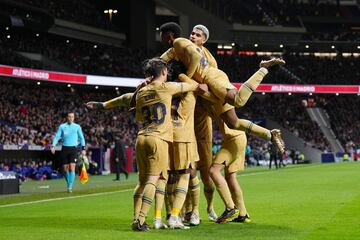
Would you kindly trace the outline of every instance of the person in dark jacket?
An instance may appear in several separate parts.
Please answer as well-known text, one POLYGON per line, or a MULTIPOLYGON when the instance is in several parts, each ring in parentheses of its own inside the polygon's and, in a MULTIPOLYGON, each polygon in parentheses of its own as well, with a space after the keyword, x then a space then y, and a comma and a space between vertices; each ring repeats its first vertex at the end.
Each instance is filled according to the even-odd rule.
POLYGON ((114 169, 116 176, 117 177, 113 180, 115 181, 119 181, 120 179, 120 173, 124 173, 126 177, 127 180, 128 178, 128 174, 125 169, 126 165, 125 145, 120 136, 116 134, 115 139, 115 144, 113 157, 114 159, 114 169))

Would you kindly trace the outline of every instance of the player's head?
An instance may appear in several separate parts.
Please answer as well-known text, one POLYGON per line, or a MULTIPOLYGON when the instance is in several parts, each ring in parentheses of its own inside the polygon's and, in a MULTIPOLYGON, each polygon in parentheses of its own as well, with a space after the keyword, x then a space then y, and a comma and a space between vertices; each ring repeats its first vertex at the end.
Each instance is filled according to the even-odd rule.
POLYGON ((190 41, 192 41, 195 45, 200 46, 202 46, 209 38, 209 31, 207 27, 203 25, 195 25, 190 35, 190 41))
POLYGON ((167 64, 163 59, 157 57, 155 58, 148 59, 143 62, 143 72, 146 78, 151 78, 153 79, 163 77, 161 78, 165 77, 165 81, 168 73, 167 64))
POLYGON ((168 67, 168 81, 177 81, 178 79, 179 74, 184 73, 186 73, 186 68, 184 64, 179 61, 173 60, 169 62, 168 67))
POLYGON ((181 28, 177 23, 173 22, 169 22, 160 26, 159 31, 160 29, 160 35, 162 43, 167 47, 172 47, 173 42, 176 38, 180 37, 181 32, 181 28))
POLYGON ((70 124, 74 122, 74 119, 75 115, 73 111, 68 111, 66 115, 67 122, 70 124))

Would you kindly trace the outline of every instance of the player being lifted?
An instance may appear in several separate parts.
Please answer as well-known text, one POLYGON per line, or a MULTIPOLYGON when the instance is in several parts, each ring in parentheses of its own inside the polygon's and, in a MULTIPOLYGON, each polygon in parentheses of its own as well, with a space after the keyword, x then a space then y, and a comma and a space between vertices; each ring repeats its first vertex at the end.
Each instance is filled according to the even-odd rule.
MULTIPOLYGON (((212 141, 202 141, 202 138, 212 140, 212 121, 201 121, 195 122, 196 133, 202 137, 198 141, 198 147, 199 155, 202 156, 200 163, 206 165, 205 170, 200 171, 204 184, 205 197, 208 199, 205 181, 209 176, 209 171, 215 183, 219 193, 227 209, 234 209, 234 205, 239 211, 239 216, 232 221, 241 222, 250 222, 251 220, 247 213, 241 188, 236 177, 236 172, 244 168, 245 151, 247 139, 245 132, 229 129, 219 116, 216 115, 216 110, 211 104, 202 99, 198 99, 195 119, 203 119, 204 114, 210 113, 212 117, 217 123, 221 131, 224 141, 220 151, 216 156, 214 162, 212 162, 211 150, 212 146, 212 141), (225 179, 220 173, 225 166, 225 179), (208 155, 211 157, 204 158, 208 155), (205 151, 208 151, 207 155, 205 151), (211 138, 208 137, 210 134, 211 138)), ((205 25, 195 25, 190 36, 190 40, 202 50, 210 66, 217 68, 217 62, 210 52, 203 46, 209 37, 209 31, 205 25)), ((219 223, 232 220, 227 218, 227 215, 233 215, 226 212, 221 217, 215 220, 219 223)), ((208 204, 208 212, 209 210, 209 202, 208 204)), ((233 108, 231 105, 229 109, 233 108)))
POLYGON ((263 78, 268 72, 268 68, 286 63, 281 59, 273 59, 266 61, 261 61, 259 70, 245 82, 238 91, 230 82, 226 74, 220 70, 210 66, 209 65, 203 51, 189 40, 184 38, 180 38, 181 27, 175 23, 165 23, 160 28, 160 32, 162 41, 166 46, 171 47, 160 57, 166 61, 170 61, 172 59, 176 59, 183 63, 187 69, 187 76, 200 83, 206 83, 213 94, 220 100, 216 103, 223 106, 221 117, 230 128, 238 130, 246 131, 253 135, 264 139, 273 141, 279 149, 280 153, 285 153, 284 144, 281 138, 280 130, 276 129, 270 130, 264 128, 256 125, 247 120, 237 118, 234 108, 229 110, 227 105, 223 103, 228 103, 236 107, 240 107, 245 105, 252 93, 258 86, 261 82, 263 78))

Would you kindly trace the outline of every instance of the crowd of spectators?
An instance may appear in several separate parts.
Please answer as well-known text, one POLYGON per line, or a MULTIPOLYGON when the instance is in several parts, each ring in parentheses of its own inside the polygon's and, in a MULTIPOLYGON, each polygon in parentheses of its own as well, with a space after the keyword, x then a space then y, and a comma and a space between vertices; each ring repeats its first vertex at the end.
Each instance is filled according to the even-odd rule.
POLYGON ((267 95, 262 98, 253 98, 244 108, 239 111, 239 114, 252 118, 264 117, 275 121, 287 129, 295 135, 303 139, 306 145, 316 148, 322 151, 327 151, 331 150, 330 145, 318 126, 316 122, 312 121, 306 111, 305 107, 303 106, 301 97, 278 95, 267 95))
POLYGON ((28 179, 37 180, 56 179, 61 177, 61 175, 57 171, 53 169, 51 161, 38 161, 24 160, 16 162, 12 161, 8 161, 6 160, 4 161, 0 161, 0 172, 3 171, 12 171, 16 173, 17 178, 23 181, 30 180, 28 179))
POLYGON ((128 145, 132 145, 136 135, 137 125, 134 119, 128 111, 122 108, 106 111, 88 111, 83 104, 89 100, 102 101, 110 99, 116 96, 116 92, 111 93, 99 93, 67 88, 62 89, 32 85, 30 89, 26 84, 14 84, 9 81, 1 80, 0 85, 0 119, 2 123, 0 126, 0 144, 39 145, 46 147, 50 146, 52 142, 52 138, 56 131, 59 124, 65 121, 65 115, 66 111, 71 110, 75 111, 76 115, 75 121, 81 125, 86 139, 89 146, 108 146, 113 140, 113 131, 123 135, 128 145))
MULTIPOLYGON (((141 62, 147 58, 160 55, 160 52, 148 51, 144 49, 134 49, 123 47, 110 46, 72 39, 65 38, 49 34, 41 34, 37 36, 32 32, 21 33, 13 31, 10 40, 3 36, 2 40, 3 44, 0 48, 0 58, 3 64, 16 65, 31 67, 41 67, 41 64, 28 60, 23 57, 19 56, 18 51, 22 52, 39 53, 69 68, 74 72, 99 75, 130 77, 142 77, 141 68, 141 62)), ((343 57, 340 52, 337 57, 319 57, 312 54, 306 55, 290 52, 284 52, 282 56, 287 62, 286 66, 266 76, 266 83, 315 84, 357 84, 360 77, 360 62, 358 57, 343 57)), ((242 82, 252 75, 256 70, 260 61, 270 57, 271 56, 245 55, 238 55, 235 47, 233 54, 214 54, 220 69, 227 73, 231 81, 236 82, 242 82)))
POLYGON ((356 5, 350 6, 336 5, 337 1, 326 1, 312 0, 308 1, 296 0, 264 0, 254 1, 248 0, 244 1, 232 0, 228 1, 208 0, 191 0, 197 5, 220 18, 231 23, 239 23, 247 25, 267 25, 271 26, 275 25, 292 26, 299 26, 299 18, 304 17, 338 17, 349 18, 359 16, 360 12, 356 5))
MULTIPOLYGON (((42 54, 50 59, 59 63, 64 66, 69 68, 73 72, 99 75, 116 76, 138 77, 142 76, 141 69, 141 62, 150 56, 156 55, 143 49, 135 49, 111 46, 57 36, 50 34, 30 32, 22 32, 12 31, 10 40, 4 35, 2 39, 3 47, 7 49, 7 52, 12 52, 15 56, 17 51, 42 54)), ((4 58, 4 63, 10 64, 17 61, 4 58)))
MULTIPOLYGON (((344 57, 340 56, 336 57, 319 57, 312 55, 307 56, 296 53, 290 53, 282 55, 282 59, 286 60, 286 71, 282 67, 268 75, 264 81, 264 83, 278 83, 301 84, 341 84, 345 85, 358 84, 360 76, 360 62, 358 57, 344 57)), ((231 80, 235 82, 242 82, 246 80, 257 70, 259 62, 266 57, 255 55, 251 56, 232 54, 234 55, 220 55, 216 56, 219 66, 219 68, 226 72, 231 80)))
POLYGON ((351 30, 344 30, 346 29, 340 27, 335 29, 330 29, 326 31, 308 31, 303 37, 304 40, 317 41, 336 41, 355 42, 360 42, 360 32, 356 32, 351 30))
POLYGON ((341 144, 345 147, 349 142, 353 142, 355 145, 360 146, 360 114, 359 110, 360 102, 360 97, 352 95, 341 95, 337 96, 330 96, 326 98, 322 98, 322 101, 318 101, 319 106, 324 107, 330 118, 331 127, 334 131, 341 144))
POLYGON ((113 29, 114 27, 109 21, 103 13, 103 9, 98 9, 88 1, 82 0, 73 1, 69 0, 63 0, 59 1, 53 0, 17 0, 17 2, 33 7, 41 8, 49 12, 53 17, 70 21, 82 24, 89 25, 105 29, 113 29))

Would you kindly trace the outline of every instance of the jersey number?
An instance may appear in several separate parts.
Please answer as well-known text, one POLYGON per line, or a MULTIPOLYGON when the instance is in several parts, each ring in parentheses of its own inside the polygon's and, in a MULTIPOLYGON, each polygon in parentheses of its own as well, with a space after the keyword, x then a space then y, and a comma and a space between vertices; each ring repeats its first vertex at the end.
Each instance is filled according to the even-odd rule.
POLYGON ((160 102, 150 106, 144 106, 142 109, 142 114, 144 118, 144 125, 148 125, 149 124, 154 123, 158 125, 164 123, 166 112, 166 108, 164 104, 160 102))

